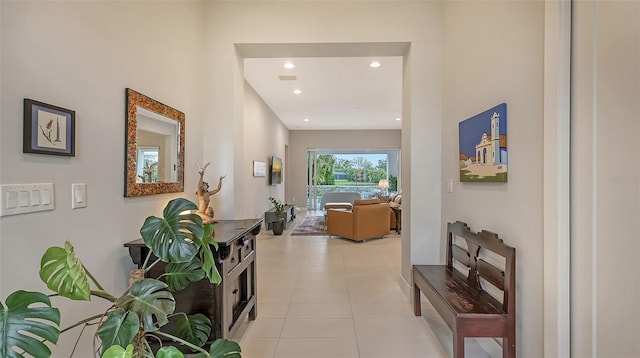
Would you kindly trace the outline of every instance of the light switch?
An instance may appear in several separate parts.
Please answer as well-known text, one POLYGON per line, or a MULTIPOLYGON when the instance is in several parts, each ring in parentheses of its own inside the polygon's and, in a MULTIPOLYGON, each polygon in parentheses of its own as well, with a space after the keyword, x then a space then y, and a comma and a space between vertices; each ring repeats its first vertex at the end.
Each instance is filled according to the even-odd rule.
POLYGON ((82 191, 81 188, 77 187, 76 186, 75 191, 76 203, 80 203, 79 204, 84 202, 84 196, 82 191))
POLYGON ((48 189, 42 189, 41 192, 42 205, 48 205, 51 203, 50 192, 48 189))
POLYGON ((31 190, 30 194, 31 194, 30 198, 31 206, 36 206, 40 205, 40 190, 34 189, 35 190, 31 190))
POLYGON ((453 193, 454 189, 453 183, 453 179, 452 178, 448 178, 450 179, 447 179, 446 192, 451 193, 453 193))
POLYGON ((25 190, 22 190, 18 192, 18 206, 21 207, 27 207, 29 204, 29 192, 25 190))
POLYGON ((2 203, 5 205, 0 205, 0 216, 5 216, 51 210, 55 210, 54 201, 53 183, 37 183, 35 184, 16 184, 0 185, 0 193, 2 196, 2 203))
POLYGON ((72 209, 83 208, 87 206, 86 193, 86 183, 78 183, 76 184, 72 184, 72 209))
POLYGON ((6 198, 7 202, 6 203, 6 208, 9 209, 13 209, 17 207, 17 192, 15 191, 7 191, 6 198))

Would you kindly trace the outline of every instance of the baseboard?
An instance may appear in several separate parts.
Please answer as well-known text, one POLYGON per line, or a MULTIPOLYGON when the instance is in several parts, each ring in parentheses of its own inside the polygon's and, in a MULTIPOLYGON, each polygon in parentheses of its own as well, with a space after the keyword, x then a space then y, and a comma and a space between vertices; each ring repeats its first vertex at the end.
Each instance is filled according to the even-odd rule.
POLYGON ((400 275, 399 286, 402 291, 407 297, 410 301, 411 303, 412 301, 412 296, 413 298, 412 291, 412 285, 406 281, 402 275, 400 275))

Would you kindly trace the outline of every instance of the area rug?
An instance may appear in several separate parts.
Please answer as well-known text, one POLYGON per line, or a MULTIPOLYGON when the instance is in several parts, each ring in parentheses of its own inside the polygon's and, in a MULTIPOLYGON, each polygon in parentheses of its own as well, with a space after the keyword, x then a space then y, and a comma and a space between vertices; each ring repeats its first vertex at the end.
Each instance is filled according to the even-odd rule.
POLYGON ((290 235, 295 236, 307 236, 326 235, 325 220, 324 216, 307 216, 295 227, 290 235))

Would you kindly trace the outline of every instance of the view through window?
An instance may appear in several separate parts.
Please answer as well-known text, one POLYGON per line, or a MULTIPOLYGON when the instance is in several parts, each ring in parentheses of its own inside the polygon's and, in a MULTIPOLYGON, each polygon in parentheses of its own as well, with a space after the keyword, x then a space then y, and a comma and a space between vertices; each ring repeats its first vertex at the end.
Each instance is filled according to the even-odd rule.
POLYGON ((393 192, 398 190, 399 156, 399 150, 369 151, 351 151, 347 152, 310 150, 308 154, 307 169, 307 207, 314 210, 321 210, 319 203, 321 196, 326 192, 358 192, 363 199, 373 198, 393 192))

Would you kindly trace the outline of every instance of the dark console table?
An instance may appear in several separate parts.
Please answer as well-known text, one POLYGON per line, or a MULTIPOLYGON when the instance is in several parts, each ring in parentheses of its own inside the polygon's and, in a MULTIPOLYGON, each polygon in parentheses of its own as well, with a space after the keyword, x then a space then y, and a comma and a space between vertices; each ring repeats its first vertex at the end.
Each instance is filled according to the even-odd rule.
MULTIPOLYGON (((212 321, 212 332, 209 338, 210 342, 217 338, 232 338, 243 320, 248 316, 249 320, 254 320, 257 314, 256 257, 256 236, 261 230, 262 219, 246 219, 244 220, 222 220, 214 224, 214 237, 219 245, 219 250, 214 253, 217 268, 223 279, 221 284, 213 285, 206 279, 193 283, 185 290, 173 293, 176 301, 175 312, 183 312, 187 314, 203 313, 212 321)), ((125 244, 134 263, 141 267, 149 250, 145 245, 142 238, 125 244)), ((165 265, 157 264, 146 276, 154 278, 164 273, 165 265)), ((168 323, 162 330, 170 331, 173 323, 168 323)))
MULTIPOLYGON (((295 205, 285 205, 282 215, 286 215, 285 223, 293 220, 296 218, 295 205)), ((276 209, 272 208, 264 213, 265 219, 266 229, 269 230, 271 229, 271 223, 277 221, 275 215, 275 210, 276 209)))

